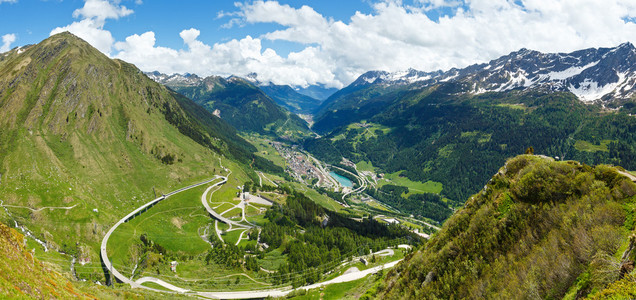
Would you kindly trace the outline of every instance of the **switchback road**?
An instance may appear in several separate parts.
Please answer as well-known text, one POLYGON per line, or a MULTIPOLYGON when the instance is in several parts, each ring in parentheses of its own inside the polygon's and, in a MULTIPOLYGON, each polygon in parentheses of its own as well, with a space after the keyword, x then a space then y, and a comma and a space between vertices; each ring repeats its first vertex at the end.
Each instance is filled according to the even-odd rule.
MULTIPOLYGON (((142 213, 149 208, 171 196, 189 189, 204 185, 223 177, 223 181, 217 183, 211 186, 217 186, 226 182, 228 178, 217 175, 215 177, 209 180, 182 188, 161 196, 143 205, 127 215, 116 223, 107 233, 103 238, 100 249, 100 255, 105 269, 117 280, 123 283, 129 284, 134 288, 140 288, 140 287, 157 291, 158 290, 145 287, 140 284, 144 282, 151 281, 170 289, 172 285, 166 283, 159 279, 141 278, 145 280, 141 282, 134 282, 115 269, 108 257, 107 248, 108 241, 113 232, 122 224, 131 220, 142 213)), ((182 292, 187 290, 178 289, 174 291, 182 292)))

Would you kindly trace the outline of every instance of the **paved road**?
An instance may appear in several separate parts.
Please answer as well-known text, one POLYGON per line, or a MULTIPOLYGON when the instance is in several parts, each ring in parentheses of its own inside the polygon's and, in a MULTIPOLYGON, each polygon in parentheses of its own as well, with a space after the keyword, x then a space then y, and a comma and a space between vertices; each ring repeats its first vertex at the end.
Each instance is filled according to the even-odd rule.
POLYGON ((74 206, 64 207, 41 207, 36 209, 24 206, 6 205, 2 205, 0 202, 0 206, 15 208, 21 208, 30 210, 34 212, 38 212, 43 210, 46 209, 52 210, 55 209, 69 210, 77 206, 78 204, 72 205, 74 206))
POLYGON ((261 177, 273 184, 276 187, 278 187, 278 184, 277 184, 266 176, 262 172, 258 171, 259 177, 259 181, 261 177))
POLYGON ((238 227, 249 228, 252 226, 241 224, 239 223, 231 220, 224 217, 220 214, 215 211, 212 207, 210 207, 209 203, 207 200, 207 196, 211 189, 219 185, 219 184, 223 184, 227 181, 227 177, 221 177, 225 179, 221 182, 217 184, 211 186, 207 188, 205 192, 202 194, 201 199, 203 205, 209 214, 215 219, 227 224, 231 224, 238 227))
MULTIPOLYGON (((212 298, 221 299, 250 299, 272 297, 283 297, 295 290, 292 289, 285 288, 277 289, 255 291, 218 292, 196 292, 195 295, 212 298)), ((399 263, 402 259, 396 261, 361 271, 347 273, 327 281, 301 287, 297 288, 297 291, 301 289, 306 290, 317 288, 331 284, 338 283, 348 282, 360 279, 384 269, 392 268, 399 263)))
POLYGON ((630 173, 621 171, 617 171, 622 175, 623 175, 627 177, 631 180, 635 182, 636 182, 636 176, 635 176, 630 173))
MULTIPOLYGON (((183 293, 195 296, 223 299, 249 299, 270 297, 283 297, 294 290, 290 288, 285 288, 255 291, 217 292, 197 292, 178 287, 157 278, 151 277, 144 277, 134 281, 124 276, 114 268, 108 257, 106 249, 108 240, 117 227, 126 222, 132 219, 154 205, 172 195, 189 189, 209 183, 219 178, 223 178, 223 180, 214 184, 206 189, 202 196, 202 202, 209 213, 217 219, 232 225, 247 228, 251 227, 227 219, 215 212, 209 205, 207 199, 207 195, 212 188, 227 182, 227 177, 217 175, 212 179, 177 190, 153 200, 141 206, 123 218, 112 227, 103 238, 100 252, 102 259, 104 265, 117 281, 131 285, 132 288, 142 288, 158 292, 179 293, 183 293), (147 287, 142 285, 144 282, 152 282, 160 285, 170 290, 170 292, 147 287)), ((335 283, 339 283, 353 281, 367 276, 383 269, 391 268, 402 260, 402 259, 396 261, 361 271, 355 271, 345 274, 339 276, 330 280, 298 288, 307 290, 335 283)))
MULTIPOLYGON (((174 291, 178 293, 184 293, 189 292, 189 290, 178 287, 164 281, 163 280, 152 277, 142 277, 134 282, 134 283, 139 285, 140 287, 142 283, 148 282, 152 282, 160 285, 172 291, 174 291)), ((158 290, 141 286, 146 289, 151 289, 155 291, 159 291, 158 290)), ((166 291, 162 291, 160 292, 164 292, 166 291)))
MULTIPOLYGON (((129 284, 133 287, 144 287, 139 283, 133 281, 128 278, 115 269, 108 257, 107 246, 108 241, 113 232, 122 224, 129 221, 149 208, 168 197, 183 191, 209 183, 220 178, 224 178, 224 180, 212 186, 215 186, 224 183, 228 179, 222 176, 216 175, 215 177, 209 180, 179 189, 155 199, 143 205, 127 215, 116 223, 105 235, 102 241, 100 249, 100 254, 105 267, 115 279, 123 283, 129 284)), ((162 284, 157 282, 155 283, 162 284)))
POLYGON ((339 184, 337 180, 330 176, 328 172, 326 171, 321 162, 308 153, 304 152, 301 152, 307 155, 310 159, 312 159, 317 166, 318 170, 320 171, 327 181, 329 181, 332 185, 336 187, 340 185, 339 184))
POLYGON ((356 178, 359 184, 359 187, 354 190, 350 191, 346 193, 342 196, 342 200, 344 200, 347 195, 354 193, 359 193, 366 189, 367 185, 367 179, 362 176, 357 175, 345 169, 335 166, 331 166, 332 168, 336 168, 340 170, 350 174, 356 178))

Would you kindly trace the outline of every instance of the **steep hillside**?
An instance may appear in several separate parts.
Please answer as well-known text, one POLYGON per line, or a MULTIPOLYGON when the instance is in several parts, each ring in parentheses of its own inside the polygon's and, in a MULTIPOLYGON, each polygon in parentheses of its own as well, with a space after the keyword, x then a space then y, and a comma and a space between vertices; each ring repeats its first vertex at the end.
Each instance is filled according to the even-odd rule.
POLYGON ((59 274, 50 270, 44 265, 32 256, 30 252, 25 249, 24 244, 24 236, 19 233, 15 230, 0 223, 0 294, 7 297, 49 298, 47 297, 68 298, 74 297, 83 298, 94 298, 96 297, 77 289, 74 285, 65 278, 59 274))
POLYGON ((320 105, 321 101, 299 93, 291 87, 287 85, 278 85, 271 84, 267 85, 262 85, 258 87, 279 105, 284 107, 290 111, 297 114, 312 114, 320 105))
POLYGON ((377 78, 389 73, 372 71, 362 75, 358 79, 348 86, 338 91, 325 100, 315 112, 315 122, 312 127, 314 131, 322 133, 328 133, 337 128, 355 122, 369 118, 381 112, 390 104, 397 100, 403 87, 400 85, 385 85, 373 84, 378 80, 377 78))
POLYGON ((312 135, 307 124, 302 119, 279 106, 256 86, 244 79, 237 77, 224 78, 217 76, 212 76, 205 78, 201 78, 195 75, 167 75, 155 73, 147 73, 152 79, 166 86, 191 99, 241 131, 275 135, 287 139, 296 139, 312 135))
POLYGON ((509 160, 480 192, 471 197, 463 208, 454 214, 423 248, 416 252, 388 274, 386 281, 378 287, 378 298, 401 299, 469 299, 562 298, 572 299, 600 292, 611 284, 610 288, 597 295, 620 295, 634 291, 636 251, 634 241, 634 212, 636 208, 636 185, 616 168, 604 165, 592 167, 572 161, 560 162, 541 156, 525 155, 509 160), (624 281, 612 284, 620 278, 624 281))
POLYGON ((0 59, 0 203, 6 210, 0 210, 0 221, 26 227, 50 249, 62 251, 70 255, 87 259, 95 273, 86 277, 102 281, 97 244, 116 219, 154 197, 153 190, 159 193, 205 178, 210 178, 221 170, 220 160, 227 166, 229 160, 281 171, 269 163, 252 155, 254 148, 235 134, 235 130, 222 120, 213 116, 193 103, 149 79, 134 66, 118 60, 111 60, 82 40, 68 33, 61 33, 35 45, 6 53, 0 59))
POLYGON ((147 299, 162 299, 163 295, 145 290, 130 291, 125 289, 107 288, 97 285, 80 283, 71 281, 59 273, 53 270, 51 266, 39 261, 25 246, 25 237, 14 229, 0 223, 0 294, 3 298, 22 299, 97 299, 101 298, 120 299, 142 298, 147 299))

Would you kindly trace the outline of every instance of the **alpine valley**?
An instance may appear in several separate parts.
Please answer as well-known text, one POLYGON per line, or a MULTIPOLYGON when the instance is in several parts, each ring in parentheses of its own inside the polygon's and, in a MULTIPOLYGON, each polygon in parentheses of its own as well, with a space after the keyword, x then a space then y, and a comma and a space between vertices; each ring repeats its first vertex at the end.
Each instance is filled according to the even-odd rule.
POLYGON ((591 48, 568 53, 545 53, 522 49, 486 63, 442 71, 366 72, 339 91, 320 85, 292 86, 258 82, 259 74, 226 77, 146 72, 123 60, 110 58, 79 37, 64 31, 35 44, 0 53, 0 276, 0 295, 10 298, 192 298, 249 299, 276 298, 323 299, 476 299, 558 298, 627 299, 636 298, 636 172, 636 64, 636 48, 628 42, 612 48, 591 48))

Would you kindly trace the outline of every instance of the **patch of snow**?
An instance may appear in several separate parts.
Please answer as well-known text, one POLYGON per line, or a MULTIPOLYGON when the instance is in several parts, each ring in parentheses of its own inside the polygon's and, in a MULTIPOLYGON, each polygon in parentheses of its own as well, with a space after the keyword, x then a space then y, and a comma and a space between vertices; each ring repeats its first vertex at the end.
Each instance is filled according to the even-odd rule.
POLYGON ((475 91, 474 90, 474 94, 478 95, 481 94, 488 92, 488 90, 487 90, 482 87, 481 87, 475 91))
MULTIPOLYGON (((412 69, 401 71, 385 74, 379 77, 384 81, 394 82, 403 81, 410 83, 427 80, 431 78, 431 76, 427 74, 425 75, 421 75, 422 72, 412 69)), ((364 79, 370 83, 368 79, 364 79)))
POLYGON ((411 83, 422 81, 424 81, 429 79, 432 77, 429 75, 422 76, 416 75, 412 76, 406 76, 401 79, 403 79, 408 82, 411 83))
POLYGON ((551 72, 546 75, 550 80, 562 80, 578 75, 584 70, 594 66, 600 62, 596 61, 581 67, 571 67, 562 71, 555 72, 551 72))
POLYGON ((408 74, 408 70, 404 71, 399 71, 391 73, 386 74, 381 76, 380 78, 383 80, 388 81, 394 81, 399 80, 406 76, 408 74))
POLYGON ((440 82, 447 82, 458 77, 459 73, 457 73, 453 75, 440 80, 440 82))
POLYGON ((525 70, 521 69, 519 71, 512 76, 509 84, 509 88, 513 88, 522 86, 524 87, 528 87, 532 85, 532 81, 526 77, 527 72, 525 70))
POLYGON ((366 82, 371 84, 372 83, 376 81, 378 77, 366 77, 364 78, 363 78, 366 82))
POLYGON ((618 73, 619 79, 617 82, 608 84, 603 86, 598 86, 598 83, 588 78, 586 78, 583 82, 579 84, 579 88, 575 88, 571 83, 567 90, 573 93, 581 100, 586 102, 593 101, 599 99, 603 96, 615 90, 617 86, 621 84, 625 79, 626 75, 623 73, 618 73))
POLYGON ((531 86, 534 82, 526 76, 527 74, 525 70, 521 69, 515 73, 511 75, 508 71, 505 72, 505 76, 510 76, 510 81, 503 83, 498 87, 494 89, 489 89, 484 91, 491 91, 498 92, 510 90, 519 87, 527 87, 531 86))

